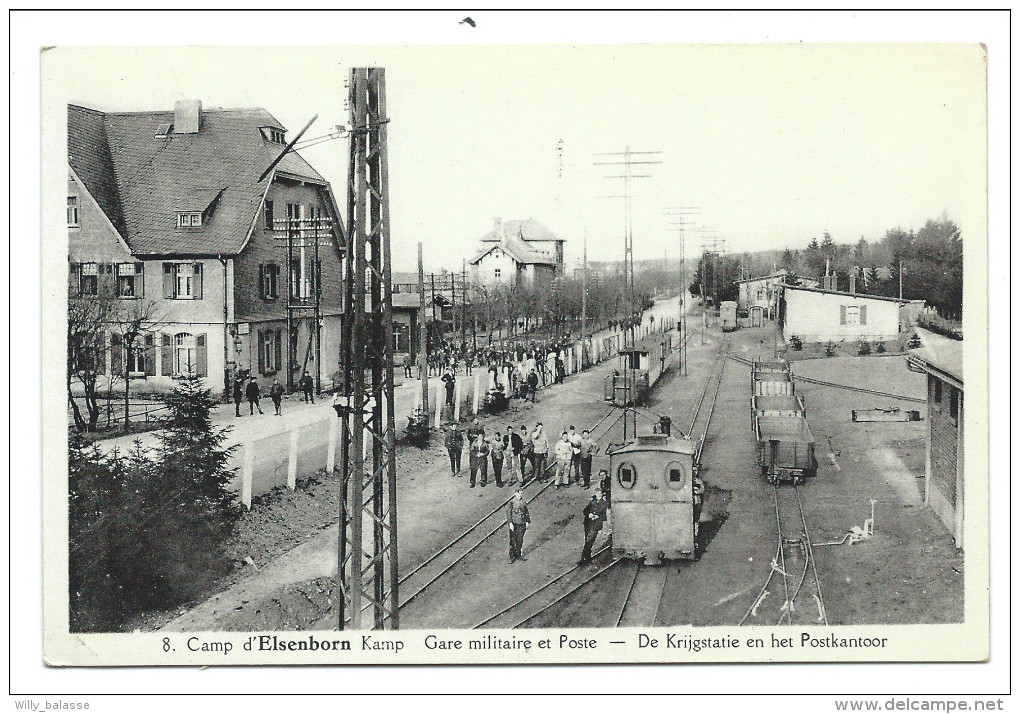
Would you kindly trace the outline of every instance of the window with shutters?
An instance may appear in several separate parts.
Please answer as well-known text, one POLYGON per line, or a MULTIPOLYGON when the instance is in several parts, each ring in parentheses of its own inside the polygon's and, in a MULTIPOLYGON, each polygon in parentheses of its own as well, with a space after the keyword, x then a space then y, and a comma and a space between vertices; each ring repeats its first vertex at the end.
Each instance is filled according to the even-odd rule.
POLYGON ((179 333, 174 336, 174 375, 182 377, 187 376, 197 376, 197 361, 196 340, 193 334, 187 333, 179 333))
POLYGON ((845 306, 845 325, 860 325, 860 307, 856 305, 845 306))
POLYGON ((278 298, 279 294, 279 276, 280 272, 279 265, 275 263, 260 264, 260 293, 264 299, 271 300, 278 298))
POLYGON ((495 268, 494 271, 494 278, 500 278, 501 276, 501 268, 495 268))
POLYGON ((143 287, 143 263, 120 263, 115 266, 116 270, 116 274, 117 296, 123 298, 137 298, 142 297, 143 287))
POLYGON ((202 263, 163 263, 163 297, 167 299, 202 299, 202 263))
POLYGON ((938 405, 941 405, 942 401, 942 382, 938 378, 932 377, 933 385, 933 402, 938 405))
POLYGON ((270 329, 258 331, 259 355, 259 371, 265 374, 274 374, 280 370, 281 355, 282 351, 281 346, 281 331, 270 329))
POLYGON ((79 280, 79 288, 78 293, 82 296, 97 296, 98 292, 100 265, 96 263, 83 263, 80 265, 79 280))
POLYGON ((273 201, 267 200, 264 203, 264 226, 266 230, 273 230, 274 212, 273 201))
POLYGON ((78 198, 75 196, 69 196, 67 199, 67 227, 79 227, 79 213, 78 198))

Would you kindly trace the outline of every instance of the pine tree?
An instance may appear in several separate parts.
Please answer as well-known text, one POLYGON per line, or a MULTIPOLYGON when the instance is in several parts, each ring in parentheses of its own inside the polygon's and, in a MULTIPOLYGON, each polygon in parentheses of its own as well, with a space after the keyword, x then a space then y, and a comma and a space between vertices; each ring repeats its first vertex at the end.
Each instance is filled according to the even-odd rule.
POLYGON ((197 488, 196 497, 205 498, 219 515, 228 519, 233 516, 236 497, 227 487, 236 470, 227 466, 236 446, 224 447, 229 429, 213 430, 210 414, 216 403, 209 389, 204 389, 200 379, 193 376, 186 379, 163 399, 170 413, 163 421, 163 429, 158 433, 160 455, 164 466, 180 474, 183 480, 193 481, 197 488))

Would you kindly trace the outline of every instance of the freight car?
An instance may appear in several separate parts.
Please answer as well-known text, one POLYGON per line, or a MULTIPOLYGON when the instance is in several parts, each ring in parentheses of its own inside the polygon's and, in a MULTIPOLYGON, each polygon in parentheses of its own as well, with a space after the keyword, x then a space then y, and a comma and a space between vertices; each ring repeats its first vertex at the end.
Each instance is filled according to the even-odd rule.
POLYGON ((803 483, 806 477, 816 476, 818 464, 816 459, 814 438, 804 415, 796 416, 758 416, 754 421, 754 431, 757 444, 757 463, 761 474, 769 483, 791 482, 795 484, 803 483))

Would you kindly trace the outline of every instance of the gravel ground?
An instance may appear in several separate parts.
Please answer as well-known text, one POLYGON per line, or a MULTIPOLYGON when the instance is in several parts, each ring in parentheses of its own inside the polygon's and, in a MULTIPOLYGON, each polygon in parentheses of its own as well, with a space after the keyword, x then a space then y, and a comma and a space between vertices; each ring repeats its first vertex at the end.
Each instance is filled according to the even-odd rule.
MULTIPOLYGON (((150 615, 139 627, 150 629, 165 627, 175 630, 223 629, 228 630, 335 628, 334 617, 338 495, 338 479, 324 475, 299 483, 296 491, 278 490, 259 499, 239 524, 228 550, 238 566, 232 574, 209 589, 210 598, 174 610, 150 615), (244 560, 250 556, 258 572, 244 560)), ((467 455, 463 460, 462 479, 451 478, 440 436, 433 434, 432 446, 424 451, 408 446, 397 448, 397 461, 402 571, 408 571, 510 496, 510 489, 467 489, 467 455)), ((540 391, 538 405, 512 400, 510 408, 497 416, 479 417, 487 432, 504 431, 507 424, 533 426, 537 420, 545 421, 550 439, 574 417, 579 429, 609 411, 600 401, 602 376, 614 369, 612 362, 567 379, 566 383, 540 391)), ((579 489, 572 489, 579 504, 570 508, 579 512, 587 496, 579 489)), ((494 538, 501 546, 505 564, 505 539, 494 538)))
MULTIPOLYGON (((963 617, 963 557, 932 512, 923 505, 924 423, 852 424, 851 409, 895 406, 890 399, 803 383, 797 387, 807 403, 809 421, 819 443, 819 475, 801 490, 813 543, 835 541, 870 516, 870 499, 876 499, 875 537, 854 545, 818 546, 816 557, 830 624, 958 623, 963 617)), ((702 463, 708 490, 702 521, 701 560, 669 566, 655 625, 733 625, 745 616, 768 572, 776 541, 771 489, 756 473, 748 414, 748 367, 729 361, 702 463)), ((336 479, 321 477, 261 500, 239 526, 231 553, 240 562, 250 556, 261 573, 248 579, 252 566, 243 565, 215 591, 233 586, 172 622, 169 629, 335 629, 336 479)), ((588 495, 581 488, 548 489, 531 504, 533 522, 525 542, 526 563, 507 563, 505 533, 499 532, 401 611, 402 628, 471 627, 574 565, 579 553, 582 532, 577 517, 588 495)), ((467 489, 466 479, 451 478, 442 447, 400 449, 401 561, 405 573, 509 497, 508 489, 467 489)), ((514 405, 507 414, 481 419, 487 430, 543 420, 550 434, 568 423, 591 425, 608 411, 599 400, 601 377, 613 368, 607 364, 544 392, 538 405, 514 405)), ((869 356, 797 361, 795 375, 923 397, 923 379, 907 370, 902 357, 869 356)), ((602 623, 616 611, 633 573, 619 566, 548 613, 544 625, 572 626, 602 623)), ((712 334, 706 347, 695 336, 690 345, 690 376, 666 375, 653 397, 651 410, 669 415, 685 430, 721 337, 712 334)), ((770 332, 743 329, 729 337, 734 352, 748 357, 771 346, 770 332)), ((772 624, 779 601, 765 599, 758 624, 772 624)), ((428 569, 401 586, 404 600, 423 583, 428 569)), ((543 595, 547 602, 592 571, 581 570, 569 582, 543 595)), ((514 611, 492 625, 507 626, 528 613, 514 611)), ((619 424, 602 442, 619 439, 619 424)))

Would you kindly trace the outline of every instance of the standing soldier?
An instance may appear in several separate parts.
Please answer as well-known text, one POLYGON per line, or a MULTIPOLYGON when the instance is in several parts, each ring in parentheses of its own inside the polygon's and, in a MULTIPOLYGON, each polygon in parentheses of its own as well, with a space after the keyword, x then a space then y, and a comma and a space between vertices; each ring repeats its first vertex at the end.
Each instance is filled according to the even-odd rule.
POLYGON ((270 396, 273 402, 275 409, 275 415, 282 415, 281 405, 284 392, 284 387, 280 384, 278 379, 274 379, 273 385, 271 387, 270 392, 270 396))
POLYGON ((489 449, 483 433, 477 433, 473 441, 470 442, 469 462, 470 470, 470 487, 474 489, 476 482, 476 474, 480 473, 480 486, 484 488, 487 484, 487 458, 489 449))
MULTIPOLYGON (((516 434, 512 426, 507 426, 507 433, 503 438, 503 445, 505 460, 508 470, 508 485, 512 485, 516 482, 518 474, 521 474, 520 455, 523 448, 523 442, 520 435, 516 434)), ((523 474, 520 479, 523 481, 523 474)))
POLYGON ((539 379, 535 369, 531 367, 527 379, 528 393, 531 397, 532 403, 537 403, 537 391, 539 379))
POLYGON ((245 390, 245 394, 250 408, 250 415, 253 415, 256 408, 260 414, 263 414, 259 403, 260 399, 260 389, 255 377, 251 376, 250 380, 245 390))
POLYGON ((463 434, 456 423, 450 423, 447 428, 444 443, 449 455, 451 467, 451 475, 458 476, 461 468, 461 458, 463 447, 463 434))
POLYGON ((581 558, 577 565, 585 565, 591 561, 591 550, 606 518, 607 506, 600 489, 596 489, 583 511, 584 529, 584 543, 581 558))
POLYGON ((241 374, 237 374, 234 379, 233 384, 233 390, 232 394, 235 405, 235 417, 241 417, 240 406, 244 398, 245 385, 241 374))
POLYGON ((598 447, 593 439, 592 441, 589 430, 583 430, 580 443, 580 457, 579 461, 581 476, 581 481, 585 489, 590 488, 593 455, 598 453, 598 447))
POLYGON ((566 431, 563 431, 559 440, 556 444, 554 452, 557 461, 556 468, 556 476, 555 485, 557 489, 570 485, 569 477, 572 448, 566 431))
POLYGON ((530 433, 526 425, 522 424, 520 430, 520 434, 522 442, 522 448, 520 458, 521 477, 523 482, 525 476, 525 464, 529 464, 532 468, 532 478, 534 478, 533 445, 530 433))
POLYGON ((548 451, 549 447, 548 440, 544 432, 542 423, 538 422, 535 428, 531 435, 533 468, 533 478, 541 481, 545 481, 545 472, 548 456, 548 451))
POLYGON ((302 391, 304 396, 304 401, 307 403, 314 403, 313 391, 314 385, 313 380, 306 370, 299 381, 299 387, 302 391))
POLYGON ((412 378, 412 368, 414 365, 414 358, 410 350, 405 356, 403 361, 404 373, 405 378, 409 379, 412 378))
POLYGON ((527 560, 522 551, 524 536, 527 529, 527 525, 531 520, 527 504, 523 498, 523 486, 519 486, 507 507, 507 517, 510 545, 509 560, 511 564, 518 560, 527 560))
POLYGON ((504 457, 502 442, 500 435, 497 433, 492 436, 492 440, 490 450, 490 456, 492 464, 492 469, 496 485, 499 489, 503 487, 502 478, 502 472, 504 457))
POLYGON ((581 479, 580 469, 581 447, 582 439, 581 435, 577 433, 574 425, 569 426, 568 440, 571 446, 570 473, 568 476, 568 482, 576 483, 580 483, 581 479))
POLYGON ((467 433, 468 443, 473 444, 476 438, 480 433, 484 438, 485 432, 484 427, 481 426, 478 419, 474 418, 471 425, 468 428, 467 433))
POLYGON ((695 472, 692 479, 692 494, 693 516, 694 535, 696 540, 699 530, 699 526, 705 490, 705 484, 699 474, 695 472))
POLYGON ((447 368, 446 372, 441 379, 445 383, 446 399, 446 404, 448 407, 452 407, 454 403, 454 395, 456 378, 451 368, 447 368))

